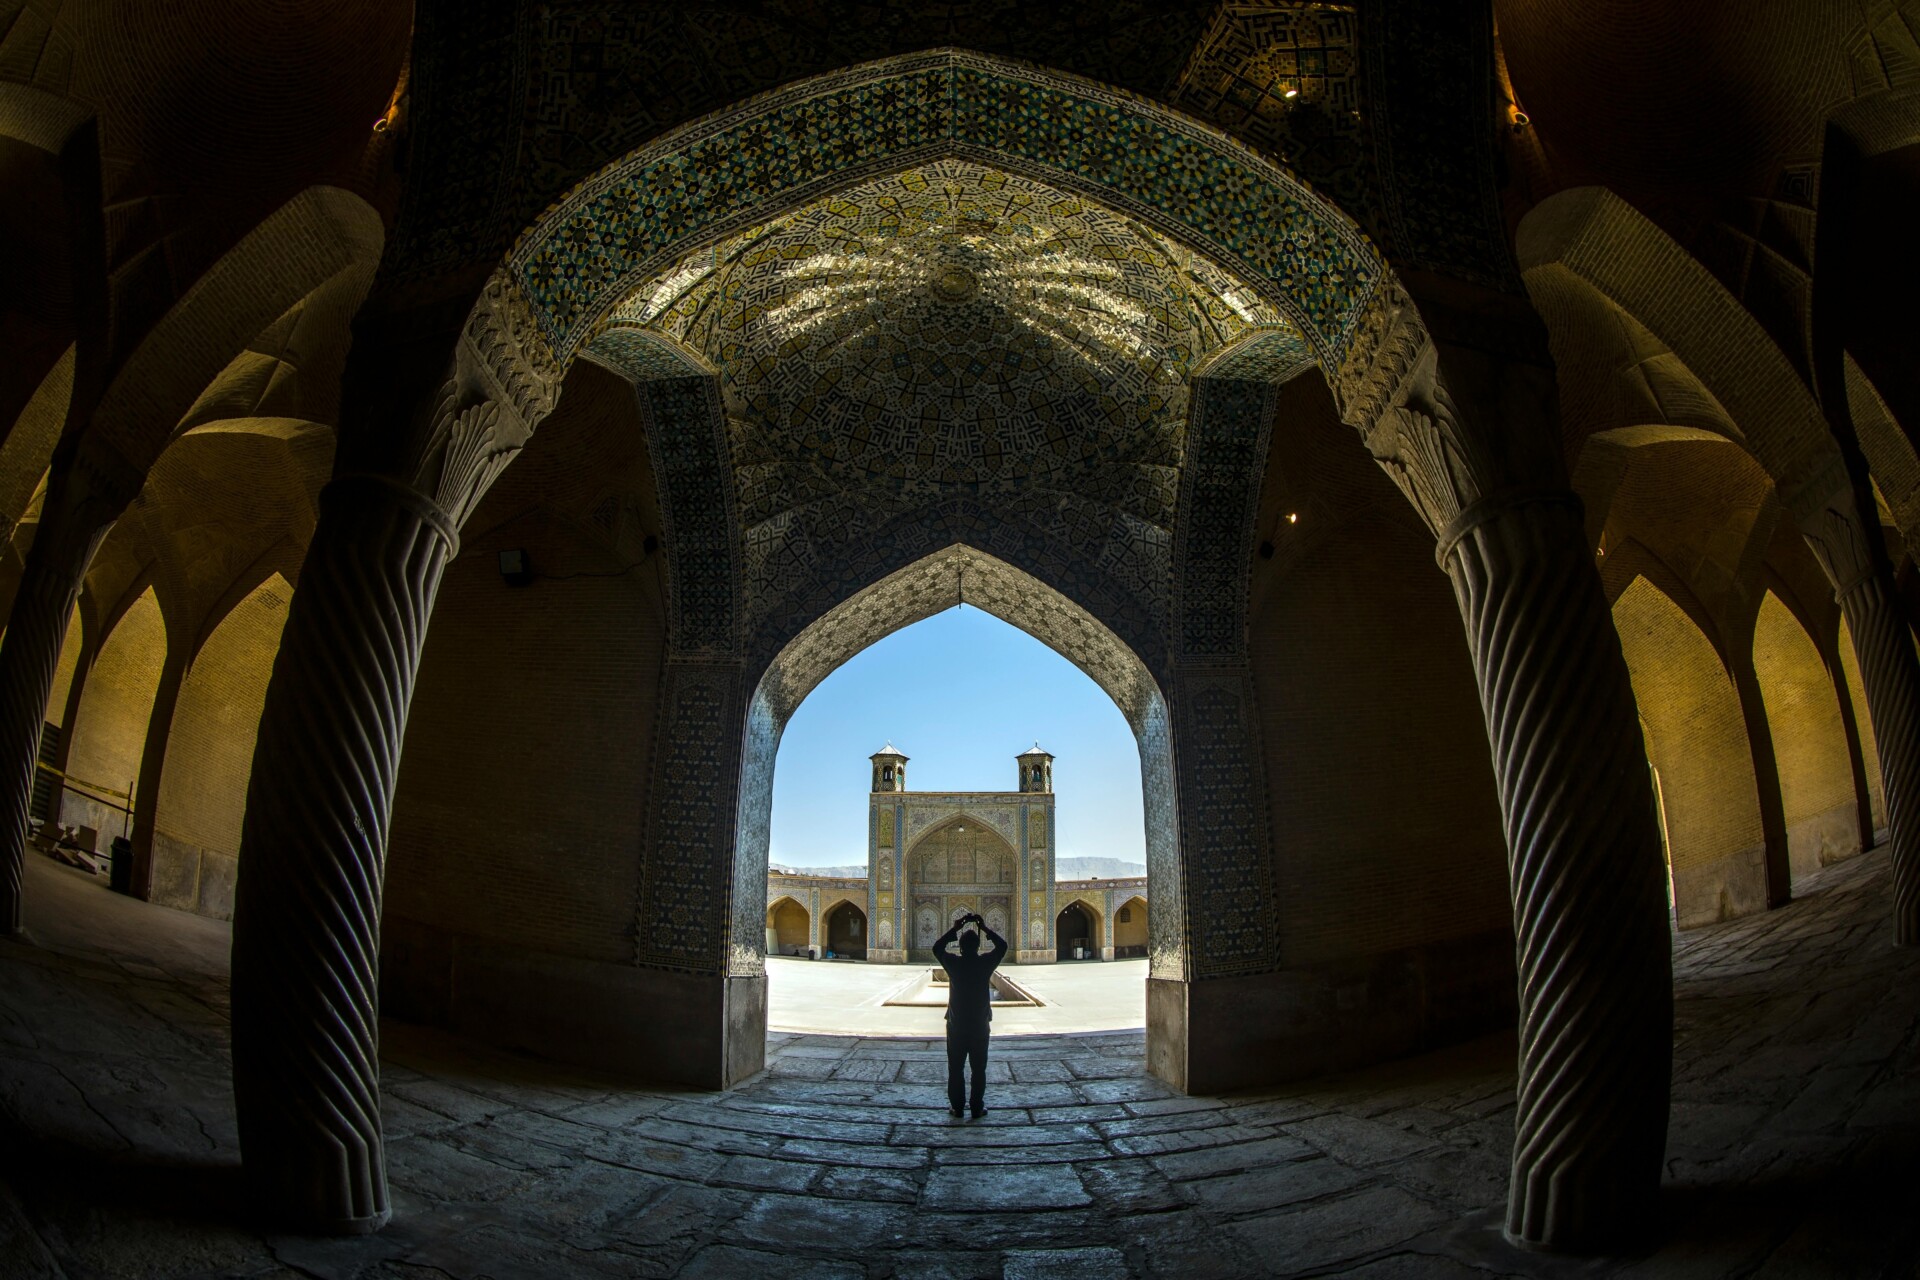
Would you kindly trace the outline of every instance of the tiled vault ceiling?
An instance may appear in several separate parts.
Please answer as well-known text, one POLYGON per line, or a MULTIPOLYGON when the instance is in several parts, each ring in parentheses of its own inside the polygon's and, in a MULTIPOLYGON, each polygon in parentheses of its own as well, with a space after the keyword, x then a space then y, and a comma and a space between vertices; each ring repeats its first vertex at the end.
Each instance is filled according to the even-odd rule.
POLYGON ((683 260, 633 292, 611 318, 613 328, 645 327, 699 352, 721 376, 751 587, 800 538, 818 550, 958 496, 1038 520, 1050 539, 1089 543, 1074 552, 1110 561, 1116 539, 1158 563, 1173 522, 1192 374, 1210 353, 1258 328, 1305 352, 1305 343, 1255 291, 1219 267, 1124 216, 1031 178, 951 158, 861 182, 683 260))

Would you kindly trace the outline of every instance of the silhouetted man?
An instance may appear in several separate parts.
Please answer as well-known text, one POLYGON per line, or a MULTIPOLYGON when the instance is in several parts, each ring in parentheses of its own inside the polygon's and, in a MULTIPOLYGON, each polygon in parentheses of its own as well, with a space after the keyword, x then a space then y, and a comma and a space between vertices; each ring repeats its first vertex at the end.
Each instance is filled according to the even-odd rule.
POLYGON ((949 1001, 946 1015, 948 1030, 948 1087, 951 1115, 961 1117, 968 1098, 964 1085, 963 1064, 971 1059, 971 1113, 974 1118, 985 1116, 984 1089, 991 1016, 991 975, 1006 955, 1007 942, 976 913, 961 916, 935 944, 934 955, 948 975, 949 1001), (994 950, 983 955, 979 948, 982 933, 994 944, 994 950), (978 931, 960 932, 968 924, 977 925, 978 931), (960 953, 951 952, 957 937, 960 953))

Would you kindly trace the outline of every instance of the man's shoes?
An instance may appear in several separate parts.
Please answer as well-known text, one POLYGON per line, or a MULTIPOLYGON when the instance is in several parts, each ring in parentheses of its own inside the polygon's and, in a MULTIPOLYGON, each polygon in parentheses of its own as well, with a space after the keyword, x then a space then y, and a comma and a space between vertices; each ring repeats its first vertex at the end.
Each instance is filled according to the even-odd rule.
POLYGON ((955 1118, 963 1118, 963 1113, 961 1109, 950 1108, 950 1115, 955 1118))
POLYGON ((972 1118, 979 1119, 988 1114, 988 1109, 984 1107, 974 1107, 971 1112, 972 1118))

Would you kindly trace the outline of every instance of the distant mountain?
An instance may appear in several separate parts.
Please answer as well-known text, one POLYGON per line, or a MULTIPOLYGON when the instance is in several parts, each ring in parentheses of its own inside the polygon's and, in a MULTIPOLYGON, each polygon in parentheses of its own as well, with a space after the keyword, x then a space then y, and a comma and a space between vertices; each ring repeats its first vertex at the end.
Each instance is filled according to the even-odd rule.
POLYGON ((1146 874, 1145 864, 1109 857, 1081 856, 1058 858, 1056 864, 1056 880, 1140 877, 1146 874))
POLYGON ((770 863, 770 870, 800 875, 836 878, 858 877, 862 878, 867 876, 869 868, 864 864, 818 867, 795 867, 777 863, 770 863))

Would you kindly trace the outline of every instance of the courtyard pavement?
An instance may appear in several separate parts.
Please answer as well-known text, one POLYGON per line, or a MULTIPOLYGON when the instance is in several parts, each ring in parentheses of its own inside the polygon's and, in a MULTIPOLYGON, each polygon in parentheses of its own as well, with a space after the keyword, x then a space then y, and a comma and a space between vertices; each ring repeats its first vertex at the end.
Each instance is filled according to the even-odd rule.
POLYGON ((248 1211, 229 1088, 224 926, 107 894, 84 875, 29 856, 30 938, 0 944, 0 1268, 5 1277, 251 1276, 432 1280, 437 1277, 1006 1277, 1241 1276, 1490 1277, 1913 1277, 1920 1226, 1920 955, 1888 946, 1886 857, 1875 852, 1827 870, 1788 908, 1684 935, 1678 942, 1676 1092, 1662 1212, 1647 1252, 1630 1258, 1563 1259, 1514 1251, 1498 1235, 1511 1131, 1514 1041, 1504 1035, 1326 1082, 1223 1098, 1181 1097, 1143 1074, 1141 1031, 1010 1037, 996 1044, 986 1120, 951 1123, 940 1092, 944 1053, 936 1040, 773 1034, 767 1072, 727 1094, 634 1088, 404 1026, 384 1028, 384 1100, 395 1222, 377 1237, 332 1241, 271 1233, 248 1211))
MULTIPOLYGON (((928 974, 933 965, 880 965, 768 957, 768 1014, 770 1030, 881 1036, 925 1037, 944 1036, 944 1007, 887 1006, 884 1002, 893 992, 928 974)), ((995 1037, 1144 1029, 1146 959, 1108 962, 1089 961, 1034 965, 1004 964, 999 971, 1043 1002, 1040 1006, 995 1008, 993 1027, 995 1037)))

